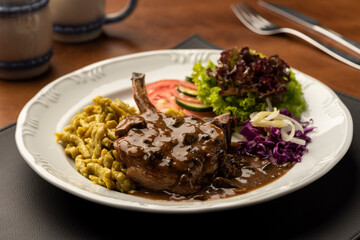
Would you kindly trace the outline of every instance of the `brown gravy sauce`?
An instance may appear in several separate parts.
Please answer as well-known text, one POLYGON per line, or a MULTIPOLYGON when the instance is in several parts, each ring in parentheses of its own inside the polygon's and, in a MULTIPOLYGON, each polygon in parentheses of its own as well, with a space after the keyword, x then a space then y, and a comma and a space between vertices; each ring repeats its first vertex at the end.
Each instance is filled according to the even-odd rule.
POLYGON ((132 195, 154 200, 177 201, 198 201, 213 200, 231 197, 246 193, 258 188, 262 187, 278 179, 289 171, 296 163, 289 163, 281 165, 277 165, 271 164, 268 160, 264 160, 257 157, 249 156, 238 156, 242 158, 239 174, 238 176, 229 180, 237 187, 216 187, 213 182, 211 185, 204 187, 194 194, 188 195, 182 195, 164 191, 155 191, 143 188, 135 191, 132 195))

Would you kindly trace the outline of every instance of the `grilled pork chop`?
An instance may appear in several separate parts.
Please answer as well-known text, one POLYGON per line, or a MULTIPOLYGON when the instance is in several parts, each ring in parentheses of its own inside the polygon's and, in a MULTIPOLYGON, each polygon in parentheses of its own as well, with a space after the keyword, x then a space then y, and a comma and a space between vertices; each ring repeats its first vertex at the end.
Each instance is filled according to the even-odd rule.
POLYGON ((207 185, 212 181, 220 165, 220 162, 227 157, 227 145, 228 139, 226 131, 214 125, 213 122, 217 122, 223 124, 227 116, 222 117, 215 121, 207 121, 193 117, 169 116, 157 110, 150 101, 147 96, 145 85, 145 75, 140 73, 133 73, 132 82, 134 99, 141 113, 140 115, 128 116, 121 121, 116 128, 116 133, 118 138, 114 143, 114 147, 127 168, 126 176, 140 186, 153 190, 164 190, 185 195, 193 193, 199 190, 202 186, 207 185))

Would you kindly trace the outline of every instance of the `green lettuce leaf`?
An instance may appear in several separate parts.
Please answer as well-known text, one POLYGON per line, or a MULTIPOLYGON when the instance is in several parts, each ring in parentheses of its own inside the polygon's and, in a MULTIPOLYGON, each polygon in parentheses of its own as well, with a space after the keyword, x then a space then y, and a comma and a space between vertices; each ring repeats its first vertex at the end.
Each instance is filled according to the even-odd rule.
POLYGON ((298 118, 300 118, 301 112, 303 112, 306 108, 306 103, 303 97, 302 87, 300 83, 296 80, 295 75, 295 74, 290 68, 290 78, 288 83, 286 87, 286 91, 283 95, 283 103, 278 106, 279 109, 286 108, 298 118))
MULTIPOLYGON (((244 97, 236 96, 221 97, 219 93, 221 90, 217 85, 217 81, 215 77, 210 77, 207 72, 215 69, 215 64, 209 60, 208 65, 204 66, 199 62, 193 66, 193 72, 191 76, 198 90, 198 97, 202 103, 212 106, 214 112, 218 115, 229 112, 234 116, 238 117, 240 121, 246 121, 251 113, 266 110, 267 104, 264 100, 257 99, 254 93, 249 92, 244 97)), ((286 87, 286 91, 283 95, 283 102, 279 105, 274 107, 281 109, 286 108, 298 118, 299 118, 301 113, 306 109, 306 104, 303 95, 301 84, 296 80, 294 72, 290 70, 291 73, 289 81, 286 87)))
POLYGON ((207 104, 212 106, 214 112, 218 115, 229 112, 234 116, 237 116, 241 121, 245 121, 249 116, 252 112, 265 110, 267 106, 265 102, 261 100, 256 99, 255 94, 251 92, 247 93, 245 97, 235 96, 220 97, 219 93, 221 90, 217 85, 217 81, 215 77, 210 77, 206 72, 215 68, 215 64, 209 61, 206 67, 202 66, 201 62, 195 64, 193 68, 193 72, 191 76, 198 90, 198 97, 203 104, 207 104))

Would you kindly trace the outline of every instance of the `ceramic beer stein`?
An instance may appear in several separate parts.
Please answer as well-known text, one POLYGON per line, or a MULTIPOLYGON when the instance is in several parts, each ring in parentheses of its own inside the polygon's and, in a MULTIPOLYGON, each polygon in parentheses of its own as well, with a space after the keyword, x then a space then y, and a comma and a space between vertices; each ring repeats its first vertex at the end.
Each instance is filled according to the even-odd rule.
POLYGON ((129 0, 128 5, 121 11, 109 14, 104 13, 106 0, 51 0, 49 5, 54 25, 53 26, 53 39, 57 41, 73 43, 78 42, 83 42, 91 40, 99 36, 101 32, 102 24, 117 22, 122 20, 129 16, 135 8, 138 0, 129 0))
POLYGON ((48 6, 49 0, 0 0, 0 79, 24 79, 34 77, 39 75, 46 71, 49 67, 51 58, 53 53, 51 45, 52 39, 52 25, 50 13, 48 6))

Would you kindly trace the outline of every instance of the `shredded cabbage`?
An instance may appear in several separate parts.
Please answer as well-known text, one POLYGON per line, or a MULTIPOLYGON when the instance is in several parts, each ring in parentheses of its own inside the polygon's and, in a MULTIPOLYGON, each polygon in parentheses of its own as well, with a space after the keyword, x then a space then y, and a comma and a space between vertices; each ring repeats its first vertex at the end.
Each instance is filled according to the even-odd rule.
POLYGON ((250 116, 250 120, 251 124, 255 127, 268 127, 272 126, 281 129, 281 138, 285 141, 291 141, 296 143, 300 145, 304 145, 307 143, 303 140, 295 137, 295 131, 300 130, 303 134, 304 130, 301 124, 295 119, 282 114, 280 112, 277 108, 274 108, 273 111, 264 111, 257 113, 252 113, 250 116))
POLYGON ((286 109, 282 109, 279 114, 286 116, 283 120, 293 126, 295 121, 301 125, 301 129, 298 128, 286 129, 286 127, 281 128, 270 125, 267 127, 255 127, 249 119, 239 124, 242 126, 240 133, 244 140, 240 141, 236 153, 240 155, 255 155, 268 160, 274 164, 283 164, 289 162, 300 162, 303 155, 307 150, 307 144, 312 140, 307 134, 315 129, 309 126, 312 122, 312 120, 305 122, 301 122, 292 114, 286 109), (287 137, 284 141, 284 131, 286 132, 287 137), (290 133, 287 133, 289 129, 290 133))

